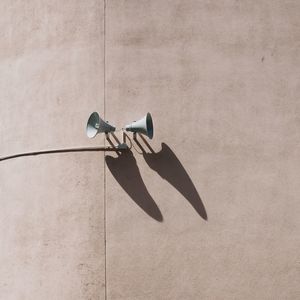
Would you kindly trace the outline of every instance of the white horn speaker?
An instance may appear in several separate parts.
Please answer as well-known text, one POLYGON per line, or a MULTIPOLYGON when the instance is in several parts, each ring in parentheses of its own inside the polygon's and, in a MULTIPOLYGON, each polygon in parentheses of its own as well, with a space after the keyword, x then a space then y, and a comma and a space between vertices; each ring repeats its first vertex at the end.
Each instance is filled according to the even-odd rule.
POLYGON ((99 133, 103 133, 103 132, 107 133, 110 132, 114 132, 116 128, 115 127, 108 124, 108 122, 106 122, 100 118, 99 114, 97 112, 93 112, 90 116, 87 123, 86 129, 86 133, 89 138, 93 138, 99 133))
POLYGON ((125 127, 126 131, 128 131, 136 133, 141 133, 147 136, 151 139, 153 138, 153 131, 154 133, 153 127, 153 123, 152 118, 150 113, 147 113, 143 118, 130 124, 125 127))

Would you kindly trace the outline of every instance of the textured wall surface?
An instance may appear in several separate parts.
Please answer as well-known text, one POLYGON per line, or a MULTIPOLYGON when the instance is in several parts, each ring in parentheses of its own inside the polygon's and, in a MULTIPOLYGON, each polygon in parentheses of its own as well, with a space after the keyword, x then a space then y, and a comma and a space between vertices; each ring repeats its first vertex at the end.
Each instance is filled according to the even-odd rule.
MULTIPOLYGON (((0 162, 0 299, 18 300, 35 299, 104 299, 105 292, 104 203, 104 153, 67 153, 17 158, 0 162)), ((29 151, 80 146, 89 146, 96 143, 102 144, 104 140, 88 141, 84 131, 86 120, 91 110, 103 111, 103 89, 104 69, 103 52, 104 6, 102 2, 94 0, 82 1, 6 1, 0 1, 0 99, 1 103, 0 118, 0 156, 29 151)))
POLYGON ((96 110, 113 124, 119 127, 138 119, 150 110, 154 120, 154 139, 147 145, 139 136, 137 142, 131 139, 132 150, 118 155, 114 153, 69 153, 19 158, 0 162, 0 299, 242 299, 299 299, 300 259, 300 184, 300 79, 299 74, 300 52, 300 1, 215 1, 141 0, 31 1, 1 1, 0 36, 0 98, 1 104, 0 155, 42 149, 97 145, 105 143, 102 136, 88 141, 84 134, 84 126, 89 113, 96 110))

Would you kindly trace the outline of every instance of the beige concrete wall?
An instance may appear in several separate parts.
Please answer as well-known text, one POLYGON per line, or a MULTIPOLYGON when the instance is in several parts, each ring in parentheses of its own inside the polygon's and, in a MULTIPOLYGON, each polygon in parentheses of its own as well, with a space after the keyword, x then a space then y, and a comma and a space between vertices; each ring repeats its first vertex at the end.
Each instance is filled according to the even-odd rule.
POLYGON ((92 1, 26 1, 2 1, 0 61, 1 138, 0 155, 39 149, 103 144, 103 136, 91 141, 85 138, 83 130, 88 114, 96 109, 118 127, 142 117, 148 110, 153 113, 155 131, 152 142, 153 154, 139 138, 144 154, 134 140, 132 150, 119 156, 109 153, 69 153, 21 158, 0 162, 1 200, 0 299, 11 299, 299 299, 299 285, 300 141, 299 67, 300 5, 298 1, 162 1, 114 0, 92 1))
MULTIPOLYGON (((53 154, 44 156, 22 157, 12 160, 1 161, 0 168, 0 299, 104 299, 105 292, 104 225, 104 191, 103 187, 104 173, 104 153, 75 153, 53 154)), ((0 66, 0 99, 1 103, 0 118, 0 155, 47 149, 94 145, 104 141, 87 141, 84 130, 87 117, 91 110, 103 111, 103 26, 104 6, 102 2, 94 0, 82 1, 8 1, 0 1, 0 66)))

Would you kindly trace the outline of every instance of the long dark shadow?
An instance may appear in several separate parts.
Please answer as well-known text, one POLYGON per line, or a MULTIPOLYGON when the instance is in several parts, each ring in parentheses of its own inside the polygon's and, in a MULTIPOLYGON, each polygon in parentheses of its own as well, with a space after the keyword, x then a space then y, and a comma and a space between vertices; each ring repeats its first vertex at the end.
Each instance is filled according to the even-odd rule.
POLYGON ((208 219, 205 207, 191 179, 185 169, 172 150, 164 143, 162 143, 162 148, 160 152, 154 153, 142 153, 145 159, 150 168, 156 171, 162 178, 166 180, 184 196, 190 203, 196 211, 204 220, 208 219))
POLYGON ((116 180, 126 192, 140 208, 144 210, 147 214, 159 222, 163 222, 163 217, 159 208, 149 193, 143 181, 138 167, 135 159, 131 151, 123 151, 119 156, 115 158, 111 156, 105 156, 105 160, 108 168, 116 180))

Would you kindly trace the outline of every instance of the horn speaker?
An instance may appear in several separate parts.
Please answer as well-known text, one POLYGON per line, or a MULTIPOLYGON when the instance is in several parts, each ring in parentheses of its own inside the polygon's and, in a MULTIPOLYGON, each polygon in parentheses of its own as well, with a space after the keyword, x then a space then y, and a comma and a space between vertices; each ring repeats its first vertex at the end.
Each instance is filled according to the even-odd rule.
POLYGON ((136 133, 141 133, 147 136, 151 139, 153 138, 153 134, 154 132, 153 127, 153 123, 152 118, 150 113, 147 113, 144 117, 137 121, 135 121, 125 127, 125 130, 128 131, 136 133))
POLYGON ((116 128, 103 120, 102 120, 97 112, 93 112, 90 116, 87 123, 86 129, 86 133, 89 138, 93 138, 99 133, 103 133, 114 132, 116 128))

